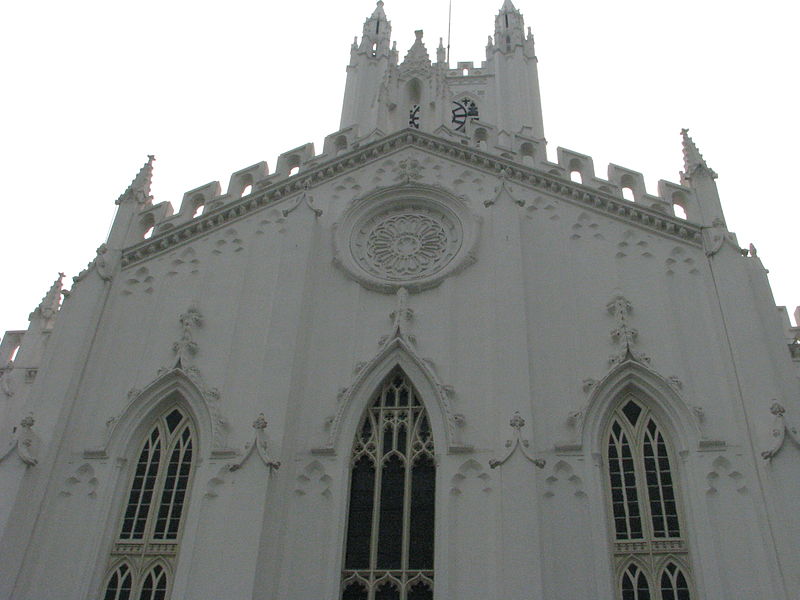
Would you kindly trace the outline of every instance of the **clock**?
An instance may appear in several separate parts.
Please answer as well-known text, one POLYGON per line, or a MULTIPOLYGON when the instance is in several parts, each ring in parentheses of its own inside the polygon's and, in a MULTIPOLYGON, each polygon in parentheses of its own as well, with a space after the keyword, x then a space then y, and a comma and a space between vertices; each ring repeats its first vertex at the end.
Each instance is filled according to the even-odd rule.
POLYGON ((467 123, 467 119, 478 119, 478 105, 472 100, 468 98, 464 98, 461 100, 453 100, 453 125, 456 131, 463 131, 467 123))
POLYGON ((410 110, 409 115, 409 119, 408 126, 419 130, 420 112, 420 106, 415 104, 410 110))
POLYGON ((452 124, 457 131, 463 131, 468 119, 478 119, 479 115, 478 107, 474 101, 467 97, 466 97, 459 101, 453 101, 452 118, 452 124))

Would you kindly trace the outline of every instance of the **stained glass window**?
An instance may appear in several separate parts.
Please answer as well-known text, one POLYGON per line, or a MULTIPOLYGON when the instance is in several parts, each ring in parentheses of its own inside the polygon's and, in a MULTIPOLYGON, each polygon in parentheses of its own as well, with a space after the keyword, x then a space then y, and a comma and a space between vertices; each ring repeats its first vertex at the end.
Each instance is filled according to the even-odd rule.
POLYGON ((690 589, 687 573, 676 565, 675 556, 688 565, 688 551, 681 527, 669 445, 657 419, 646 406, 633 397, 627 397, 615 411, 608 430, 605 448, 610 506, 613 528, 615 565, 620 576, 619 583, 619 597, 623 600, 690 600, 690 589))
POLYGON ((403 372, 398 368, 387 377, 363 417, 357 432, 352 451, 349 505, 341 600, 433 600, 435 473, 433 438, 427 414, 415 390, 403 372))
POLYGON ((191 422, 179 408, 170 408, 158 418, 146 435, 134 467, 118 537, 111 551, 112 568, 106 580, 104 600, 167 600, 170 588, 170 573, 177 556, 179 534, 192 472, 194 452, 194 442, 191 422))

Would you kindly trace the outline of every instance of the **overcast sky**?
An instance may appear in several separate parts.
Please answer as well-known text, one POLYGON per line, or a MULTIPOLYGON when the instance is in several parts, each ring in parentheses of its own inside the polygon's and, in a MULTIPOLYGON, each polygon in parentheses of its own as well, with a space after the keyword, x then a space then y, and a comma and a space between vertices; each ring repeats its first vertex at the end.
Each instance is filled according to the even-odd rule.
MULTIPOLYGON (((60 270, 68 273, 67 284, 89 262, 107 234, 117 200, 150 153, 157 155, 153 189, 156 201, 170 201, 177 209, 184 191, 218 179, 226 190, 230 173, 265 159, 273 167, 279 154, 312 140, 320 152, 323 138, 338 128, 350 44, 375 6, 371 0, 280 2, 276 0, 141 0, 136 1, 42 0, 35 2, 4 2, 0 8, 0 109, 0 172, 4 189, 2 198, 3 288, 0 297, 0 331, 27 328, 27 318, 60 270)), ((515 1, 536 39, 549 157, 561 146, 592 156, 598 175, 605 177, 609 161, 642 172, 652 194, 659 178, 677 182, 682 163, 679 129, 687 126, 711 167, 716 170, 727 221, 743 246, 754 243, 769 272, 777 302, 793 309, 800 301, 800 279, 797 274, 797 188, 792 184, 800 136, 796 31, 800 9, 797 2, 769 0, 754 3, 689 0, 658 2, 627 0, 515 1)), ((432 57, 440 36, 447 36, 447 0, 386 0, 385 8, 402 58, 414 40, 414 29, 422 29, 432 57)), ((484 60, 486 40, 502 1, 453 0, 451 63, 484 60)))

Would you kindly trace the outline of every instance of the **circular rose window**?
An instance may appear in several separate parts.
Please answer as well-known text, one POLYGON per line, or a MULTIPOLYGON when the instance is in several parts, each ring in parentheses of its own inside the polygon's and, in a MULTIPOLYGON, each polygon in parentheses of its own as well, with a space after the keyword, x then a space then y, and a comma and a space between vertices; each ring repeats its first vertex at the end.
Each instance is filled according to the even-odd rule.
POLYGON ((337 261, 351 275, 368 287, 389 292, 401 286, 420 289, 436 285, 442 278, 467 262, 469 258, 465 250, 465 241, 474 241, 476 228, 473 220, 468 216, 462 201, 443 196, 440 190, 431 190, 422 186, 404 186, 399 189, 384 191, 355 203, 336 227, 334 242, 337 261))

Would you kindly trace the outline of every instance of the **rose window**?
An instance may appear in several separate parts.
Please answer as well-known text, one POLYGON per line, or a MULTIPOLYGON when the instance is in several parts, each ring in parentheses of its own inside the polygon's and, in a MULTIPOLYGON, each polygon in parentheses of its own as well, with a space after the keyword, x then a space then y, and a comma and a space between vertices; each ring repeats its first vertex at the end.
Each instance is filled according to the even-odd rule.
POLYGON ((369 273, 376 276, 399 282, 416 280, 434 274, 448 264, 460 247, 460 237, 450 216, 428 207, 409 207, 392 210, 375 215, 355 231, 351 241, 351 249, 356 262, 369 273))

